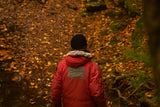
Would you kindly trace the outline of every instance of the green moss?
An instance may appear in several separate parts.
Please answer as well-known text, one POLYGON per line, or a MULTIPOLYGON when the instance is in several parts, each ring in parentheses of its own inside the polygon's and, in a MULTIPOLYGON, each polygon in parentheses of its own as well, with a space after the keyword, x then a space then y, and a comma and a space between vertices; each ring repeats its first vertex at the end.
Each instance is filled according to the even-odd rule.
POLYGON ((144 41, 144 37, 142 36, 144 32, 143 30, 144 28, 144 21, 143 23, 144 16, 143 16, 137 21, 135 29, 131 37, 132 48, 133 47, 135 49, 141 46, 142 42, 144 41))
POLYGON ((136 15, 140 15, 140 11, 139 10, 140 6, 142 6, 142 0, 125 0, 125 2, 124 6, 128 13, 131 17, 135 17, 136 15))
POLYGON ((140 9, 141 6, 143 6, 143 0, 119 0, 119 5, 118 6, 125 9, 129 16, 133 17, 137 17, 136 16, 141 14, 139 9, 140 9))
POLYGON ((132 72, 136 78, 131 78, 130 84, 134 87, 136 88, 136 87, 140 86, 140 84, 144 83, 145 84, 150 81, 152 81, 152 78, 147 74, 149 73, 138 71, 132 71, 132 72))
POLYGON ((142 36, 144 32, 143 29, 144 29, 143 16, 137 21, 135 29, 131 37, 132 38, 127 38, 130 39, 131 43, 131 48, 128 48, 124 49, 125 55, 127 57, 133 60, 141 62, 141 61, 145 63, 146 65, 146 67, 150 67, 151 65, 151 57, 149 52, 148 45, 146 45, 142 46, 142 43, 143 45, 145 39, 147 38, 143 36, 142 36))
POLYGON ((136 97, 139 97, 142 103, 146 98, 145 93, 149 91, 150 89, 149 90, 146 86, 152 82, 153 82, 153 78, 150 76, 149 76, 147 72, 137 71, 131 71, 134 76, 135 77, 129 77, 129 81, 130 79, 129 84, 134 88, 133 92, 136 88, 137 90, 136 92, 135 90, 134 97, 136 94, 136 97))
POLYGON ((151 58, 150 54, 146 52, 143 51, 143 48, 136 49, 136 50, 128 48, 129 49, 124 49, 125 55, 125 57, 127 57, 133 60, 141 62, 141 61, 145 63, 146 65, 146 67, 150 67, 151 65, 151 61, 150 63, 151 58))
POLYGON ((123 20, 116 20, 118 21, 114 21, 114 23, 112 23, 109 27, 112 29, 113 33, 123 30, 126 26, 125 21, 123 20))
POLYGON ((84 17, 88 14, 87 13, 86 9, 83 9, 80 13, 81 18, 82 17, 84 17))
MULTIPOLYGON (((160 98, 157 94, 156 96, 152 98, 153 104, 159 104, 160 100, 160 98)), ((154 107, 154 106, 153 105, 153 107, 154 107)))

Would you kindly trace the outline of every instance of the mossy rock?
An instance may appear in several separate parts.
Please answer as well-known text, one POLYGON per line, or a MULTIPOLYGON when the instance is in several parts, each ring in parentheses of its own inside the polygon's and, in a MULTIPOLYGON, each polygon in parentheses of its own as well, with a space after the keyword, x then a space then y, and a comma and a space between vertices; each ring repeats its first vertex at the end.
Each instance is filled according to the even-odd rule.
MULTIPOLYGON (((117 1, 118 1, 118 6, 124 8, 127 12, 129 16, 134 17, 141 14, 139 9, 141 9, 139 8, 143 5, 143 1, 142 0, 116 0, 117 1)), ((116 1, 114 0, 115 1, 109 0, 113 2, 116 1)), ((117 4, 116 2, 115 4, 117 4)))
POLYGON ((99 2, 92 2, 86 3, 86 7, 85 5, 87 12, 94 12, 101 11, 107 9, 105 2, 101 2, 97 1, 99 2))
POLYGON ((140 15, 140 10, 139 9, 142 5, 143 1, 142 3, 142 0, 137 0, 139 1, 135 0, 126 0, 125 3, 124 7, 127 11, 128 13, 131 17, 135 17, 136 15, 140 15))
POLYGON ((120 11, 116 11, 110 10, 109 11, 105 13, 105 17, 107 18, 108 16, 113 20, 120 19, 118 18, 122 17, 122 13, 120 11))

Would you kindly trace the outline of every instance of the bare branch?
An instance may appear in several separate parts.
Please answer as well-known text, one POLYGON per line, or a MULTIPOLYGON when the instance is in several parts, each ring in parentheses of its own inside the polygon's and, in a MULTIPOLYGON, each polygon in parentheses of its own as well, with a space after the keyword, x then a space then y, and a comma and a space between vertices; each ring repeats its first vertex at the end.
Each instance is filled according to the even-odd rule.
POLYGON ((112 90, 116 90, 120 98, 121 98, 128 102, 128 99, 126 97, 122 96, 120 90, 116 88, 112 88, 112 90))

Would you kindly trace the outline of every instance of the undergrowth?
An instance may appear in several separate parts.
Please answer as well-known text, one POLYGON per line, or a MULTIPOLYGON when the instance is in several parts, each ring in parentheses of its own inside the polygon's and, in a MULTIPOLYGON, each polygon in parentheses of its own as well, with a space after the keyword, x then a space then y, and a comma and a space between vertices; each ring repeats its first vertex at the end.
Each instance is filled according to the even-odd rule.
POLYGON ((140 102, 145 102, 147 100, 151 100, 152 102, 152 104, 149 104, 153 106, 158 102, 155 101, 158 101, 156 97, 153 96, 153 90, 154 84, 152 76, 152 74, 147 71, 151 69, 151 56, 150 56, 148 44, 145 44, 145 43, 148 38, 145 36, 143 36, 145 32, 144 32, 143 28, 144 30, 143 16, 137 21, 135 29, 132 35, 129 39, 131 43, 131 47, 127 47, 123 48, 124 53, 125 52, 124 56, 132 60, 139 62, 143 62, 145 64, 143 68, 145 69, 145 71, 141 71, 137 70, 132 71, 133 75, 134 75, 133 77, 129 76, 130 81, 129 82, 130 85, 136 90, 133 94, 137 97, 140 102))

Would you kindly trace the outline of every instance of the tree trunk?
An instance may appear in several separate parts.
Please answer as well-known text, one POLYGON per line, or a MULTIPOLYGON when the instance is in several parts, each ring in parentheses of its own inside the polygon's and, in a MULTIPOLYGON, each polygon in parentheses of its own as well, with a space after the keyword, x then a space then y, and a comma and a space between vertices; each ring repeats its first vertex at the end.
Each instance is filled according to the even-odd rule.
POLYGON ((160 101, 160 8, 159 3, 160 5, 160 0, 144 0, 144 7, 145 23, 146 27, 149 37, 149 43, 150 49, 152 60, 153 72, 155 80, 156 88, 157 92, 156 94, 159 98, 160 101))

